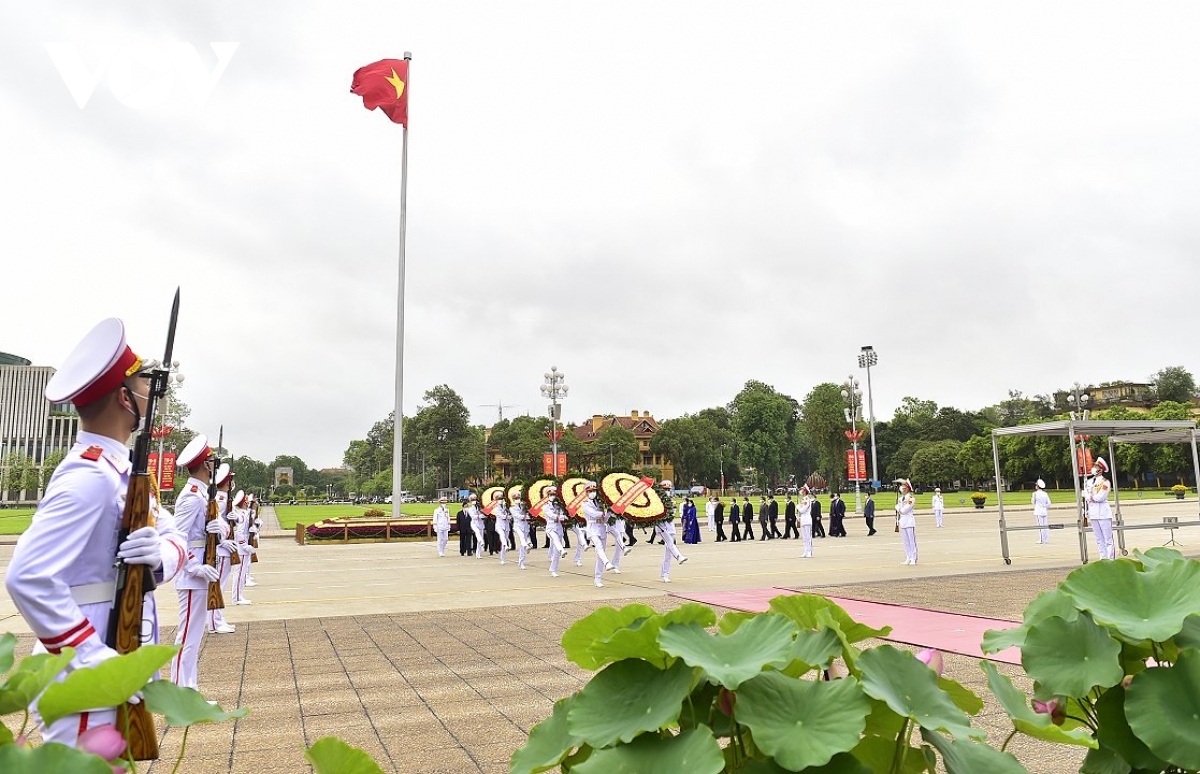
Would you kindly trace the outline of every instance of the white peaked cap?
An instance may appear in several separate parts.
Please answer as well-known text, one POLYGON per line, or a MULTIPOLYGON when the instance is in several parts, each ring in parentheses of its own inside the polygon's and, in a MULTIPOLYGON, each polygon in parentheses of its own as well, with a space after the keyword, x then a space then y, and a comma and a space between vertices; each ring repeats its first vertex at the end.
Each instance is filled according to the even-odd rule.
POLYGON ((216 472, 215 483, 219 486, 225 482, 232 473, 231 466, 227 463, 222 463, 216 472))
POLYGON ((177 464, 182 467, 190 468, 201 462, 211 455, 212 451, 208 444, 208 440, 205 434, 201 433, 196 435, 184 448, 180 453, 177 459, 177 464))
POLYGON ((142 361, 127 347, 123 322, 116 318, 108 318, 97 324, 77 345, 47 383, 44 394, 51 403, 73 402, 77 406, 85 406, 112 392, 127 378, 140 370, 142 361))
POLYGON ((233 501, 233 505, 238 506, 245 500, 246 496, 244 490, 238 490, 234 496, 233 501))
POLYGON ((1039 478, 1036 482, 1036 487, 1039 489, 1044 489, 1046 485, 1044 481, 1044 480, 1039 478))

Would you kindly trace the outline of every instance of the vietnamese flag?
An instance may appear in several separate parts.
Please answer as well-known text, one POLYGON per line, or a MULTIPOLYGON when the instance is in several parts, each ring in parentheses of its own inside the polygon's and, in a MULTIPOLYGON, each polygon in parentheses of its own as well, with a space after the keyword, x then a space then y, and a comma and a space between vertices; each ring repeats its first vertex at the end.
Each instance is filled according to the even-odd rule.
POLYGON ((408 60, 385 59, 360 68, 354 74, 350 92, 362 96, 365 109, 381 108, 391 121, 407 127, 408 116, 407 111, 408 93, 407 89, 408 71, 408 60))

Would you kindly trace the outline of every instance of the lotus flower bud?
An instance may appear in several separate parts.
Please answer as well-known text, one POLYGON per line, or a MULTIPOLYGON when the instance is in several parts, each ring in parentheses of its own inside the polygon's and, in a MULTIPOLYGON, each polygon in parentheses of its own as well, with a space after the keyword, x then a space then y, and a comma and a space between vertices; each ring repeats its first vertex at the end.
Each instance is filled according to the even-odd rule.
POLYGON ((1038 700, 1033 700, 1033 708, 1037 713, 1050 715, 1052 722, 1056 725, 1060 726, 1064 723, 1066 716, 1065 710, 1056 697, 1047 702, 1043 702, 1038 700))
POLYGON ((935 649, 925 649, 916 654, 918 659, 934 670, 937 676, 941 678, 944 668, 943 657, 940 651, 935 649))
POLYGON ((114 726, 109 724, 92 727, 79 736, 77 745, 80 750, 101 757, 110 762, 116 760, 126 751, 126 740, 114 726))
POLYGON ((721 712, 727 716, 732 717, 733 715, 736 703, 736 693, 728 690, 723 687, 719 690, 718 702, 718 706, 721 712))

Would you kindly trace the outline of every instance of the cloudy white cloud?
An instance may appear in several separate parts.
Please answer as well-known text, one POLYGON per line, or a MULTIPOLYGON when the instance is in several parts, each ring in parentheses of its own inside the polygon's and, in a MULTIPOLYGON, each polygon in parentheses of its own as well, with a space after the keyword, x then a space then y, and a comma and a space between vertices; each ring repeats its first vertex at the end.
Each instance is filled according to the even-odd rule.
POLYGON ((347 92, 357 66, 412 50, 405 408, 414 410, 424 390, 443 381, 458 390, 481 423, 499 400, 537 414, 541 374, 556 363, 572 386, 565 417, 643 409, 666 417, 726 402, 748 378, 762 379, 800 399, 815 383, 844 379, 863 343, 877 347, 876 408, 885 417, 905 394, 969 409, 996 402, 1010 387, 1034 394, 1078 382, 1144 378, 1166 364, 1197 368, 1186 338, 1200 317, 1189 299, 1196 271, 1199 105, 1191 97, 1200 67, 1193 36, 1200 10, 1191 4, 1043 3, 580 3, 269 2, 190 5, 72 3, 11 8, 0 31, 0 160, 4 317, 0 347, 52 366, 100 316, 123 316, 139 349, 158 351, 172 290, 182 284, 185 301, 178 345, 195 427, 225 426, 234 451, 265 458, 289 452, 326 467, 392 407, 400 131, 347 92), (72 41, 94 66, 103 52, 169 42, 192 43, 209 69, 218 64, 209 42, 238 42, 236 53, 203 105, 181 98, 140 111, 120 103, 104 79, 80 110, 42 44, 72 41))

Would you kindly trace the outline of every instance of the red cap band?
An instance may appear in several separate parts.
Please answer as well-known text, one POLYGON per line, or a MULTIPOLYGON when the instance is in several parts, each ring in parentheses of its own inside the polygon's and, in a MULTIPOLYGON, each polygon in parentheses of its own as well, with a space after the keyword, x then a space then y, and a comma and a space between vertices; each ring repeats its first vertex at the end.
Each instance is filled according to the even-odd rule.
POLYGON ((201 452, 193 459, 185 463, 183 465, 189 469, 194 469, 204 462, 212 453, 211 447, 205 446, 201 452))
POLYGON ((80 407, 85 406, 107 395, 117 388, 131 373, 140 362, 138 358, 128 346, 111 367, 72 399, 75 406, 80 407))

